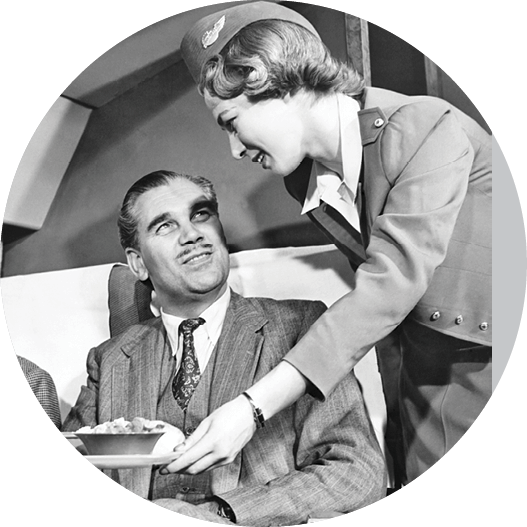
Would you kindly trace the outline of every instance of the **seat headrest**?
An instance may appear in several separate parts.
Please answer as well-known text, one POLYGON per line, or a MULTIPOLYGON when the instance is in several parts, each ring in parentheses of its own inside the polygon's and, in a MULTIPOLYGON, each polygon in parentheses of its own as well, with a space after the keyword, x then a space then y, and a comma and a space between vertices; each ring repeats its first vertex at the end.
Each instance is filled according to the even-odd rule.
POLYGON ((154 317, 150 308, 150 304, 152 299, 152 288, 149 282, 142 282, 136 278, 127 265, 119 264, 115 264, 110 273, 108 287, 108 298, 109 316, 110 336, 113 337, 119 334, 132 325, 140 323, 154 317))

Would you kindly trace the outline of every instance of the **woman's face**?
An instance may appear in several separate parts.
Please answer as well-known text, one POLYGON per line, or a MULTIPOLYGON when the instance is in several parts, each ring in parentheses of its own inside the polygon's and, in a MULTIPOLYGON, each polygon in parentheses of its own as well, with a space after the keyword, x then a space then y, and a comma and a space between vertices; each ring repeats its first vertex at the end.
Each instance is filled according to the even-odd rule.
POLYGON ((296 169, 308 152, 306 151, 305 130, 301 100, 288 95, 282 99, 269 99, 256 102, 252 102, 244 95, 225 100, 215 97, 205 91, 205 103, 222 129, 228 133, 231 152, 235 159, 250 158, 253 162, 258 163, 265 169, 281 176, 286 176, 296 169))

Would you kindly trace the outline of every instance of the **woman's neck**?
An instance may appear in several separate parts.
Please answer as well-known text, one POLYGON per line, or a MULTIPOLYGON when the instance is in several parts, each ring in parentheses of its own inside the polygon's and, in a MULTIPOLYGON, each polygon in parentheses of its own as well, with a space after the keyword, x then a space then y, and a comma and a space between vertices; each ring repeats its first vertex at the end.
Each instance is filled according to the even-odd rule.
POLYGON ((341 164, 341 151, 340 124, 338 98, 338 94, 331 94, 313 100, 309 109, 306 115, 307 120, 308 138, 307 142, 308 146, 309 157, 326 165, 332 168, 341 164))

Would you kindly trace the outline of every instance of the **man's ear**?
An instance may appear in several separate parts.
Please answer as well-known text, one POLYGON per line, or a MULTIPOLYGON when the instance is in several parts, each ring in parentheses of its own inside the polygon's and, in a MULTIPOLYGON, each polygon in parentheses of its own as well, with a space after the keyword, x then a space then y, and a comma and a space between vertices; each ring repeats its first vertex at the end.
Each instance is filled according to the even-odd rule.
POLYGON ((141 254, 138 250, 131 248, 127 248, 125 251, 127 262, 129 267, 133 273, 139 280, 143 281, 149 278, 148 272, 144 264, 143 259, 141 254))

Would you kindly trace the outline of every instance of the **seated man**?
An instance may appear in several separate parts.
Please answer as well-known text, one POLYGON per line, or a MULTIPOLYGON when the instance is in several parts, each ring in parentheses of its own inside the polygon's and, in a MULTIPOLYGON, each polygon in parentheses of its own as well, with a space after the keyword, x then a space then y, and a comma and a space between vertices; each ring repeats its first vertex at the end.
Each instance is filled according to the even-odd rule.
POLYGON ((190 435, 205 417, 227 401, 239 396, 246 400, 246 410, 260 429, 232 463, 198 475, 170 474, 165 466, 160 469, 143 468, 114 471, 111 476, 130 490, 165 507, 198 518, 216 522, 258 526, 302 523, 322 509, 345 513, 373 503, 385 496, 386 472, 382 453, 373 432, 358 385, 352 373, 323 404, 308 396, 266 422, 242 392, 272 369, 325 309, 321 302, 293 300, 279 301, 263 298, 243 298, 228 288, 229 258, 213 185, 204 178, 159 171, 143 177, 126 193, 119 220, 120 237, 130 268, 140 281, 151 280, 162 316, 130 328, 91 351, 87 359, 88 380, 63 426, 70 431, 123 417, 130 420, 137 416, 167 422, 190 435))
POLYGON ((56 388, 53 380, 49 373, 41 368, 37 365, 24 357, 16 355, 20 366, 32 391, 44 410, 55 425, 60 429, 61 427, 61 421, 58 398, 56 388))

